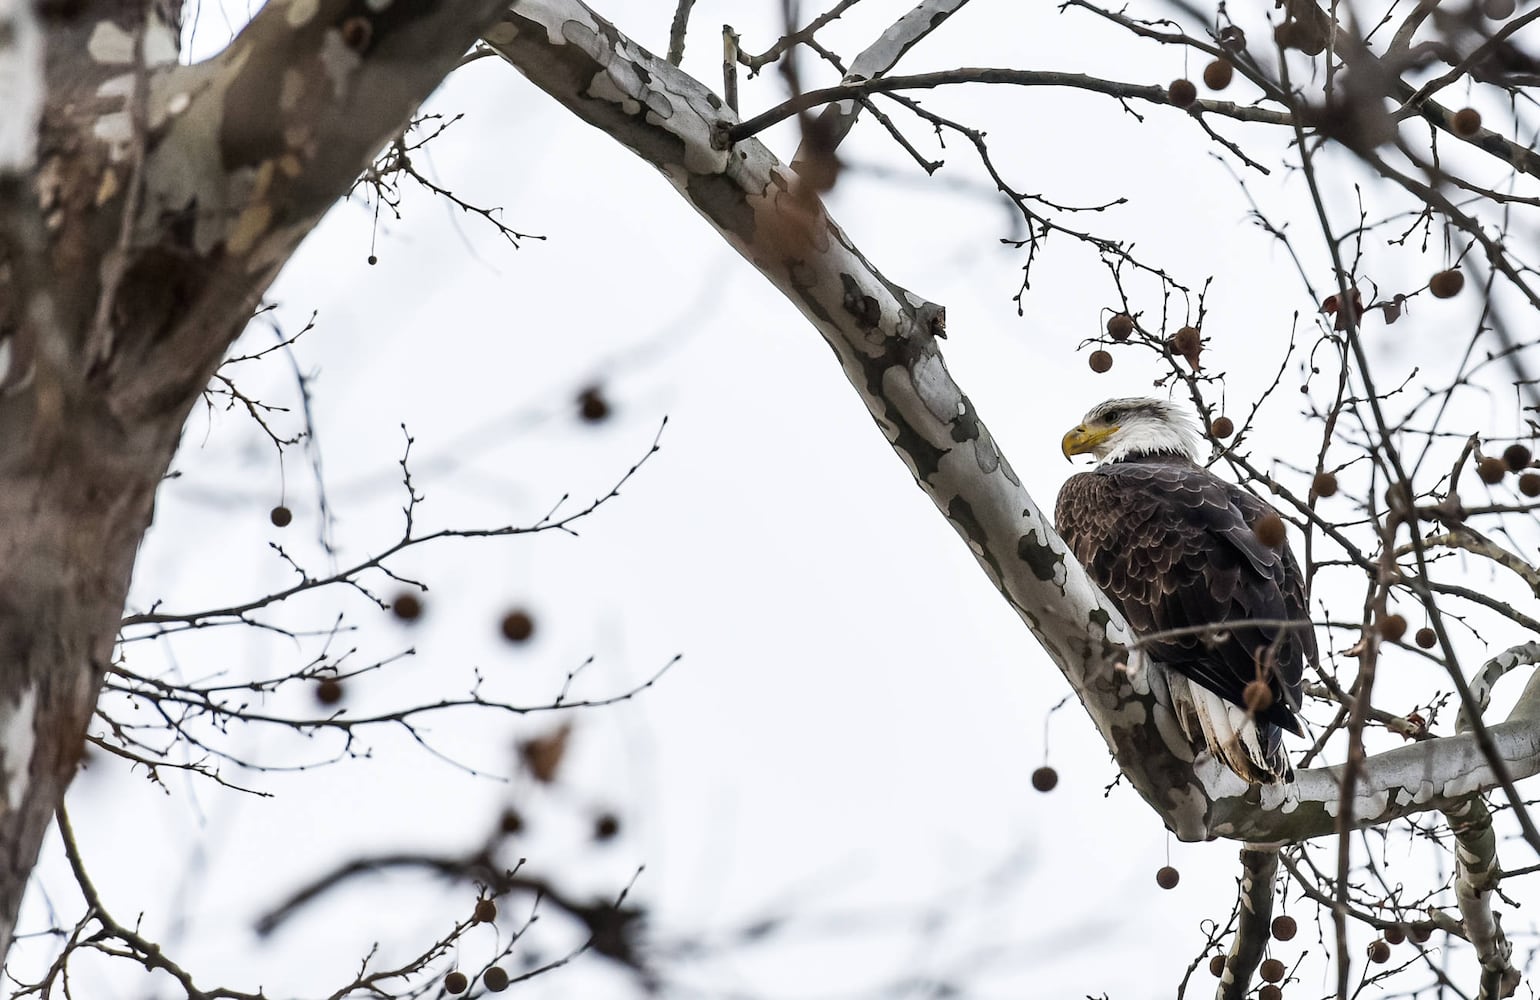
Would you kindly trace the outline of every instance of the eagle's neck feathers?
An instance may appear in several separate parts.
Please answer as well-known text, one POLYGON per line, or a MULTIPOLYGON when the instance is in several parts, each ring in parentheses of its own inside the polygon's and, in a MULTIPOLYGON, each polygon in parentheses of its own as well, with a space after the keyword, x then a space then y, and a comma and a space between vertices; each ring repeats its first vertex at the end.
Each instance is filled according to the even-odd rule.
POLYGON ((1197 463, 1201 454, 1199 441, 1195 430, 1185 418, 1167 414, 1159 419, 1140 415, 1123 424, 1109 442, 1110 448, 1100 458, 1103 465, 1124 461, 1146 459, 1174 459, 1197 463))

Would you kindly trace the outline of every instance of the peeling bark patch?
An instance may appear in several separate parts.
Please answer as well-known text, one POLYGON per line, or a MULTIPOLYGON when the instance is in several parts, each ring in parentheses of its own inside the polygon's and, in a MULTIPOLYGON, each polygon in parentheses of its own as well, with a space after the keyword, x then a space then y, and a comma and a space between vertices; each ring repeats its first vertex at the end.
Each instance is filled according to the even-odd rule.
POLYGON ((580 50, 598 66, 605 67, 612 50, 611 46, 601 41, 599 32, 587 25, 573 20, 567 20, 562 23, 561 34, 563 39, 580 50))
MULTIPOLYGON (((753 245, 755 229, 755 212, 745 200, 734 182, 720 174, 690 174, 685 185, 685 193, 696 209, 746 246, 753 245)), ((673 158, 675 163, 683 156, 682 142, 679 154, 673 158)))
MULTIPOLYGON (((131 65, 137 62, 135 37, 115 23, 104 19, 96 23, 87 41, 87 52, 94 61, 102 65, 131 65)), ((175 62, 178 55, 178 37, 162 19, 152 14, 144 27, 143 54, 146 66, 155 66, 175 62)))
POLYGON ((25 688, 15 705, 0 711, 0 769, 3 773, 5 798, 8 811, 13 812, 20 808, 27 790, 30 766, 35 746, 35 713, 37 698, 36 685, 25 688))
POLYGON ((346 104, 349 94, 351 81, 363 62, 361 53, 368 45, 369 33, 356 28, 350 36, 346 31, 346 21, 343 27, 326 33, 323 39, 320 54, 320 61, 331 88, 331 101, 338 105, 346 104), (359 43, 356 47, 349 42, 349 38, 359 43))
POLYGON ((947 507, 947 516, 968 542, 978 559, 985 564, 995 580, 1002 580, 1006 577, 994 557, 992 549, 989 543, 987 531, 969 503, 961 497, 954 497, 947 507))
MULTIPOLYGON (((854 350, 850 355, 860 365, 865 384, 863 390, 869 399, 882 401, 883 411, 879 424, 886 420, 885 430, 894 448, 907 458, 917 477, 923 481, 928 481, 939 472, 941 458, 951 450, 933 445, 892 402, 894 395, 882 384, 886 374, 897 367, 901 376, 907 378, 913 353, 912 347, 902 339, 889 337, 882 343, 883 351, 876 357, 854 350)), ((804 301, 810 301, 813 296, 803 295, 804 301)))
POLYGON ((842 304, 846 312, 854 318, 858 326, 865 331, 876 328, 881 321, 881 310, 876 298, 864 292, 854 277, 847 273, 841 273, 840 278, 844 292, 842 304))
POLYGON ((37 128, 45 97, 43 36, 26 4, 8 5, 8 13, 0 16, 0 76, 0 104, 5 110, 0 116, 0 174, 32 168, 36 158, 37 128))
POLYGON ((116 24, 107 20, 101 20, 95 25, 87 42, 87 50, 93 60, 100 64, 113 65, 131 64, 134 60, 134 43, 131 35, 116 24))
POLYGON ((249 206, 239 215, 231 229, 226 244, 227 250, 232 254, 238 255, 246 253, 268 229, 272 219, 272 206, 263 202, 258 202, 249 206))
POLYGON ((972 440, 980 441, 980 444, 988 444, 990 452, 994 451, 992 443, 985 439, 981 439, 981 425, 970 399, 964 395, 959 402, 959 411, 951 423, 951 434, 954 441, 960 443, 972 440))
MULTIPOLYGON (((1038 532, 1034 529, 1018 538, 1017 556, 1024 561, 1038 579, 1047 582, 1055 580, 1066 555, 1062 552, 1055 550, 1046 539, 1040 539, 1038 532)), ((1105 613, 1103 613, 1104 620, 1101 624, 1105 626, 1105 613)))
POLYGON ((160 248, 144 251, 124 273, 112 311, 114 327, 119 330, 137 330, 145 341, 152 343, 162 340, 186 312, 206 278, 211 263, 193 253, 160 248))
POLYGON ((319 0, 291 0, 285 11, 285 19, 290 27, 297 28, 304 26, 314 19, 319 9, 319 0))

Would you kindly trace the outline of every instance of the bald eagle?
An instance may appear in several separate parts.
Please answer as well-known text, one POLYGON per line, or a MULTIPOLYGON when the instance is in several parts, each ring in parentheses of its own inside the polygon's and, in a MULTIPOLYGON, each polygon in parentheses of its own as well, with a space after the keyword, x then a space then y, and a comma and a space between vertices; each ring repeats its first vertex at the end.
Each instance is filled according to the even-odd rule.
POLYGON ((1100 461, 1093 470, 1072 476, 1060 490, 1055 515, 1058 531, 1091 577, 1122 612, 1145 655, 1166 667, 1180 727, 1195 747, 1205 747, 1246 781, 1258 784, 1291 779, 1292 773, 1282 742, 1282 730, 1304 735, 1298 718, 1304 664, 1316 662, 1317 650, 1300 572, 1282 534, 1265 542, 1253 528, 1276 511, 1255 495, 1212 474, 1197 462, 1201 448, 1195 426, 1178 406, 1155 398, 1112 399, 1095 407, 1062 440, 1065 457, 1088 453, 1100 461), (1252 711, 1247 710, 1247 684, 1258 679, 1267 685, 1251 689, 1252 711))

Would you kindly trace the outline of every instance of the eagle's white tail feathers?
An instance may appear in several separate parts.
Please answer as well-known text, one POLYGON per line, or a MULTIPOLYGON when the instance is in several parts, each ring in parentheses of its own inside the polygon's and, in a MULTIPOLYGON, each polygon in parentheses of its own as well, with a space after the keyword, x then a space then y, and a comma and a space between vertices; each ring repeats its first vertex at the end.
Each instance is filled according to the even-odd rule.
POLYGON ((1254 784, 1268 784, 1292 779, 1292 771, 1285 752, 1280 743, 1273 754, 1268 753, 1256 722, 1245 709, 1231 703, 1173 670, 1166 670, 1167 681, 1178 722, 1185 736, 1195 746, 1203 745, 1243 779, 1254 784))

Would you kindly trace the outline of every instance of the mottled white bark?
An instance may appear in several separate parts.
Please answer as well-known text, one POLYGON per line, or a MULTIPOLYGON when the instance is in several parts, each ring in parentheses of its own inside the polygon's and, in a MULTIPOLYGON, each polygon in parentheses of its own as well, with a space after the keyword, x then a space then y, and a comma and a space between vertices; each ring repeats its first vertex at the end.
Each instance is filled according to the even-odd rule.
POLYGON ((1236 930, 1215 990, 1216 1000, 1242 1000, 1249 991, 1252 978, 1262 960, 1271 937, 1270 927, 1274 902, 1274 878, 1280 861, 1275 850, 1243 848, 1240 853, 1241 871, 1238 888, 1236 930))
POLYGON ((1481 969, 1478 1000, 1492 1000, 1513 996, 1522 974, 1511 964, 1512 946, 1502 929, 1500 916, 1491 906, 1501 878, 1491 814, 1480 795, 1474 795, 1458 806, 1445 810, 1446 818, 1455 837, 1456 876, 1454 886, 1456 901, 1462 917, 1460 930, 1475 950, 1481 969))
MULTIPOLYGON (((1471 699, 1477 712, 1483 716, 1490 702, 1491 693, 1497 682, 1514 669, 1540 663, 1540 642, 1528 642, 1513 647, 1489 659, 1469 682, 1471 699)), ((1540 712, 1540 685, 1533 674, 1509 718, 1526 718, 1540 712)), ((1463 733, 1473 729, 1469 706, 1462 704, 1457 713, 1455 726, 1456 732, 1463 733)))
MULTIPOLYGON (((499 12, 503 0, 352 4, 344 0, 273 0, 218 57, 196 67, 176 67, 176 34, 145 5, 92 0, 32 7, 24 0, 1 0, 0 14, 35 16, 45 53, 41 124, 25 158, 7 130, 0 171, 0 621, 0 918, 0 956, 8 950, 16 913, 42 838, 74 773, 116 636, 134 559, 186 416, 262 292, 298 243, 499 12)), ((0 131, 14 126, 12 98, 26 90, 13 74, 0 81, 0 131)), ((17 37, 0 27, 0 61, 13 58, 17 37)))
MULTIPOLYGON (((1090 582, 998 449, 968 398, 949 376, 935 338, 943 331, 944 311, 882 276, 826 213, 815 192, 756 139, 729 145, 724 134, 738 118, 706 87, 642 48, 577 0, 515 0, 509 13, 483 39, 549 95, 656 167, 690 205, 797 307, 831 347, 882 433, 1067 679, 1134 787, 1179 837, 1192 841, 1223 836, 1261 845, 1286 843, 1336 832, 1340 770, 1322 767, 1300 772, 1294 786, 1253 789, 1205 754, 1197 758, 1179 732, 1160 668, 1127 669, 1126 628, 1117 612, 1090 582)), ((1353 821, 1372 825, 1418 811, 1453 808, 1496 781, 1470 734, 1411 745, 1368 759, 1357 787, 1353 821)), ((1526 717, 1491 727, 1499 753, 1517 779, 1540 771, 1540 726, 1526 717)))
POLYGON ((31 0, 0 0, 0 110, 0 179, 9 173, 29 169, 35 160, 37 126, 43 104, 44 90, 43 42, 31 0))

